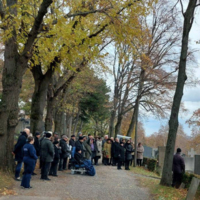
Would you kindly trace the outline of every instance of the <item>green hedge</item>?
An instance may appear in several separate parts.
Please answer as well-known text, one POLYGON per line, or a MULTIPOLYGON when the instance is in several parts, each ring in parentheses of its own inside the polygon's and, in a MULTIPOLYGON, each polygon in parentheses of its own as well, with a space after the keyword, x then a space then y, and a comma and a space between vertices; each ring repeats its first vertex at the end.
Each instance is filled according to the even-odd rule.
POLYGON ((198 178, 195 174, 189 173, 186 172, 183 176, 183 180, 181 181, 185 184, 185 188, 189 188, 193 177, 197 177, 198 178))
POLYGON ((144 167, 146 164, 149 171, 155 171, 156 169, 157 164, 157 160, 156 159, 144 158, 143 159, 143 163, 144 167))

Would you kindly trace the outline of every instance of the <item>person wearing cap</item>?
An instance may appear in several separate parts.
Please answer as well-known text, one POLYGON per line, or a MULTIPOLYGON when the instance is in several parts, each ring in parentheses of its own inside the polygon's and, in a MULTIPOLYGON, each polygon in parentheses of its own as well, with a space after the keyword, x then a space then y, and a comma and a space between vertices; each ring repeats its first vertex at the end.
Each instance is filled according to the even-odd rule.
POLYGON ((75 146, 75 135, 71 135, 71 138, 69 142, 69 145, 73 147, 75 146))
POLYGON ((75 145, 76 149, 80 149, 81 151, 82 157, 84 154, 85 147, 83 146, 84 138, 83 136, 80 136, 78 141, 75 142, 75 145))
POLYGON ((41 150, 40 154, 42 162, 41 175, 41 179, 44 180, 51 180, 48 177, 48 175, 51 163, 53 161, 54 155, 54 147, 51 141, 50 141, 52 136, 51 133, 47 132, 46 131, 46 136, 43 140, 41 146, 41 150))
MULTIPOLYGON (((40 142, 39 137, 40 139, 40 134, 37 130, 35 133, 34 142, 34 144, 33 144, 36 151, 36 154, 38 158, 40 155, 40 142)), ((37 175, 34 171, 32 175, 37 175)), ((37 159, 36 162, 37 164, 37 159)))
POLYGON ((29 133, 24 130, 24 131, 21 132, 21 134, 18 139, 17 143, 16 143, 13 151, 12 154, 15 155, 15 160, 17 163, 15 171, 15 180, 17 181, 21 181, 20 175, 21 167, 22 169, 23 157, 23 147, 26 143, 28 135, 29 137, 30 131, 29 132, 29 133))
POLYGON ((77 161, 79 165, 84 164, 84 160, 81 149, 78 147, 76 148, 76 152, 74 156, 75 160, 77 161))
POLYGON ((51 167, 49 173, 50 176, 58 176, 57 173, 58 164, 60 159, 61 149, 61 147, 59 145, 59 141, 54 141, 53 143, 54 147, 54 151, 55 153, 53 162, 51 163, 51 167))
POLYGON ((185 163, 183 157, 181 155, 181 149, 179 148, 177 148, 177 151, 173 158, 173 164, 172 168, 173 174, 173 178, 172 187, 174 187, 179 188, 182 181, 183 174, 185 173, 185 163))

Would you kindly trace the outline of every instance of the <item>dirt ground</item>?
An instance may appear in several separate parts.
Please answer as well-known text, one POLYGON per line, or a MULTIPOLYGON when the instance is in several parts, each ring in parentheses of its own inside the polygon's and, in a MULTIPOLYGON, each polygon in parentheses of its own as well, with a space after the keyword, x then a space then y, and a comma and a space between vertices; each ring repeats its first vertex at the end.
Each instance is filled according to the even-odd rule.
POLYGON ((100 165, 95 167, 96 171, 96 175, 93 177, 86 175, 74 174, 76 175, 71 175, 70 171, 58 172, 58 177, 49 176, 51 179, 51 181, 46 181, 40 180, 40 170, 35 171, 38 175, 32 177, 31 183, 32 189, 24 189, 20 187, 20 182, 16 182, 14 186, 14 190, 17 196, 5 196, 0 198, 0 200, 28 200, 26 199, 35 200, 152 200, 148 193, 147 189, 139 187, 136 178, 137 178, 132 172, 123 170, 117 170, 117 167, 109 166, 104 166, 100 165))

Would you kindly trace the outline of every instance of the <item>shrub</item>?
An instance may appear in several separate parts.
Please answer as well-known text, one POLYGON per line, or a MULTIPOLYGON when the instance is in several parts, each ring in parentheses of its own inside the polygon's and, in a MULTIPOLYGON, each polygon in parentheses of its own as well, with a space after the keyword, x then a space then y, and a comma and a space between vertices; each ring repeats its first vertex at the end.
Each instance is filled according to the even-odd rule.
POLYGON ((181 181, 185 184, 185 188, 189 188, 193 177, 197 177, 193 174, 189 173, 185 173, 183 176, 183 180, 181 181))
POLYGON ((157 163, 157 160, 153 159, 149 159, 148 162, 147 167, 149 171, 155 171, 157 163))
POLYGON ((156 159, 152 159, 148 158, 144 157, 146 158, 143 158, 143 163, 144 167, 146 164, 148 169, 150 171, 155 171, 157 164, 157 160, 156 159))

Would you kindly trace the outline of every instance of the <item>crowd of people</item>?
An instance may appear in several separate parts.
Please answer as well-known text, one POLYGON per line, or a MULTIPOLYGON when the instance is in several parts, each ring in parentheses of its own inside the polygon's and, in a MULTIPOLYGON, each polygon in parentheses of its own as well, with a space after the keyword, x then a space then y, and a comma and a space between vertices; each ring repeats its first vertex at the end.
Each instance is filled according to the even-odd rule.
MULTIPOLYGON (((15 180, 21 181, 21 186, 25 188, 31 188, 30 184, 31 176, 36 174, 34 171, 38 159, 39 161, 39 166, 41 170, 41 180, 51 181, 50 180, 49 176, 58 176, 56 171, 61 171, 65 170, 70 169, 70 162, 72 154, 72 148, 76 149, 75 157, 78 162, 81 163, 85 160, 91 160, 93 165, 98 165, 101 158, 102 164, 107 165, 117 166, 117 169, 121 170, 123 165, 125 166, 125 170, 129 170, 129 166, 131 165, 134 158, 134 154, 135 152, 133 143, 130 139, 126 140, 122 139, 120 142, 119 138, 108 138, 108 134, 103 137, 94 137, 90 134, 84 136, 81 132, 76 136, 72 134, 70 139, 65 135, 59 136, 56 132, 53 134, 50 132, 44 132, 42 136, 39 132, 34 133, 35 137, 33 137, 28 128, 27 128, 22 131, 14 148, 13 155, 15 155, 15 160, 17 163, 15 173, 15 180), (21 169, 24 162, 24 170, 22 180, 20 176, 21 169)), ((140 142, 137 147, 137 163, 140 167, 142 163, 144 148, 140 142)))

